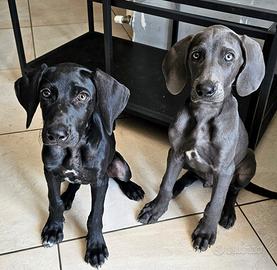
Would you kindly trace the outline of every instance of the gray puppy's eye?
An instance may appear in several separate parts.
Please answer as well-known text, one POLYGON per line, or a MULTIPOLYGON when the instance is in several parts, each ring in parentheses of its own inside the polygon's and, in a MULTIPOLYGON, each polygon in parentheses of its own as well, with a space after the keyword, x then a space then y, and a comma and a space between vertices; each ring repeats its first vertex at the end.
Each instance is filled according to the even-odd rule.
POLYGON ((228 53, 224 56, 224 60, 228 62, 232 61, 234 58, 234 54, 232 53, 228 53))
POLYGON ((51 90, 49 88, 45 88, 40 91, 40 92, 42 96, 42 97, 47 98, 49 98, 51 95, 51 90))
POLYGON ((77 100, 81 102, 82 102, 86 101, 89 97, 89 96, 86 92, 82 91, 84 92, 80 92, 77 97, 77 100))
POLYGON ((199 59, 201 55, 199 51, 194 51, 196 52, 193 52, 191 56, 193 60, 198 60, 199 59))

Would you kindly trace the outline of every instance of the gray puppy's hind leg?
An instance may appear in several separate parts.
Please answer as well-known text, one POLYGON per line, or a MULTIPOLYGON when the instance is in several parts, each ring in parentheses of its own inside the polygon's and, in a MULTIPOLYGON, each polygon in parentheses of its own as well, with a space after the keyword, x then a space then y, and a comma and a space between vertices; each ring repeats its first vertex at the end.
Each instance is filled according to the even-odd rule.
POLYGON ((108 168, 108 176, 114 179, 114 180, 119 186, 121 190, 129 199, 137 201, 143 199, 145 193, 144 192, 142 188, 138 185, 130 180, 132 176, 131 171, 129 166, 122 156, 121 157, 120 153, 116 152, 112 161, 108 168))
POLYGON ((191 171, 187 171, 182 177, 178 179, 174 185, 173 190, 173 198, 177 197, 183 190, 186 187, 188 187, 194 183, 196 181, 201 179, 196 175, 196 174, 191 171))
POLYGON ((240 190, 246 186, 247 186, 255 174, 256 168, 256 164, 255 157, 253 151, 249 149, 247 155, 239 165, 235 172, 233 180, 229 187, 225 202, 219 223, 221 226, 227 229, 231 228, 234 224, 236 219, 235 208, 235 203, 240 190))

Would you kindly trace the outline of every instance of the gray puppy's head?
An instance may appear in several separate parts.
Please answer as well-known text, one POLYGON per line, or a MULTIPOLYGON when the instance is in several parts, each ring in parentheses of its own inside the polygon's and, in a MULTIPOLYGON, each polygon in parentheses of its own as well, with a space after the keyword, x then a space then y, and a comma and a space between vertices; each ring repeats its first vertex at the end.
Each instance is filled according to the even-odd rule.
POLYGON ((215 25, 207 28, 202 32, 195 35, 191 35, 177 42, 168 52, 163 61, 163 72, 168 90, 175 95, 179 93, 184 89, 189 89, 191 92, 191 101, 195 103, 199 103, 221 102, 230 95, 233 82, 236 82, 236 90, 240 96, 246 96, 257 90, 264 76, 265 68, 263 56, 261 48, 257 42, 245 35, 240 36, 227 27, 219 25, 215 25))

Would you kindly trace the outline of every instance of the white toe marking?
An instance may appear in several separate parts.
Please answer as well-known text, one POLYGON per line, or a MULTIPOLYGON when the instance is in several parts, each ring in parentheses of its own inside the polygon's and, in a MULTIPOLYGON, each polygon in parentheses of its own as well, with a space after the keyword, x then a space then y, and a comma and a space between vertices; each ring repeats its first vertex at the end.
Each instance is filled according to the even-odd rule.
POLYGON ((52 242, 44 241, 43 244, 44 247, 49 248, 53 246, 55 244, 52 242))

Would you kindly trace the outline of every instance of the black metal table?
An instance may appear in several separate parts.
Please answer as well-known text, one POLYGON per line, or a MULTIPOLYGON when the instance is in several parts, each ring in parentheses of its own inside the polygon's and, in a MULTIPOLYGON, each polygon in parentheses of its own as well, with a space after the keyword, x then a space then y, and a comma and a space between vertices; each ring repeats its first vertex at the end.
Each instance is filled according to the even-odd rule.
POLYGON ((166 18, 173 20, 172 44, 176 42, 179 22, 184 22, 204 26, 209 26, 215 24, 223 24, 240 34, 244 34, 264 40, 263 51, 266 63, 266 74, 258 92, 244 98, 237 97, 239 102, 239 111, 249 133, 250 147, 255 149, 267 126, 277 109, 277 79, 275 73, 277 58, 277 36, 276 31, 277 11, 253 7, 214 0, 168 0, 167 2, 192 6, 246 16, 274 22, 270 28, 264 28, 232 22, 155 6, 143 3, 121 0, 93 0, 97 2, 103 4, 104 35, 94 31, 93 4, 92 0, 87 0, 88 19, 89 31, 83 35, 63 45, 28 63, 26 61, 15 0, 8 0, 20 65, 22 73, 26 69, 36 67, 42 63, 52 65, 62 62, 74 62, 92 68, 98 67, 113 75, 118 80, 128 86, 131 91, 131 96, 127 108, 128 112, 162 124, 168 125, 175 115, 177 111, 187 97, 185 92, 175 96, 170 95, 166 89, 161 69, 162 60, 167 50, 161 49, 118 38, 112 37, 111 6, 132 10, 166 18))

